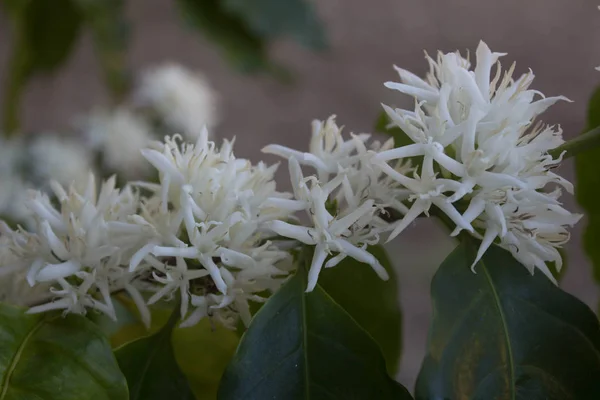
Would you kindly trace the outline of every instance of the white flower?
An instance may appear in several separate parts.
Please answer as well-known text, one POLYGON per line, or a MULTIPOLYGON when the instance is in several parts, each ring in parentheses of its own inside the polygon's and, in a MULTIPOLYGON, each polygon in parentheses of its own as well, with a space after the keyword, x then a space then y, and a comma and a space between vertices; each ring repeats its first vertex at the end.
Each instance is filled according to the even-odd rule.
POLYGON ((73 183, 84 186, 89 173, 92 169, 91 161, 92 157, 89 151, 81 144, 71 138, 61 137, 49 134, 43 134, 38 136, 29 148, 30 162, 27 163, 32 167, 32 172, 35 178, 43 185, 47 184, 51 180, 55 180, 61 184, 67 186, 73 183))
POLYGON ((67 193, 56 181, 51 186, 61 206, 58 210, 52 205, 48 196, 40 192, 32 192, 29 204, 37 223, 36 234, 30 234, 28 240, 18 249, 22 259, 30 261, 26 279, 32 286, 38 284, 51 285, 52 298, 49 302, 32 308, 29 312, 40 312, 52 309, 64 309, 68 312, 85 313, 86 308, 93 308, 115 318, 115 313, 109 294, 115 290, 126 289, 131 292, 132 287, 125 288, 134 275, 128 272, 129 258, 135 249, 128 248, 113 240, 108 223, 123 221, 138 210, 138 199, 129 187, 122 190, 115 189, 115 181, 114 177, 103 184, 99 193, 97 193, 94 177, 90 175, 85 191, 79 193, 73 185, 67 193), (104 301, 97 300, 96 296, 100 296, 104 301))
POLYGON ((139 88, 134 96, 137 102, 142 105, 152 107, 170 128, 180 132, 188 139, 195 140, 200 134, 203 126, 212 127, 217 123, 216 102, 216 96, 204 77, 199 74, 191 72, 179 65, 171 63, 165 64, 148 70, 144 72, 139 88))
POLYGON ((289 164, 290 176, 296 199, 278 203, 283 207, 287 207, 291 211, 306 210, 311 219, 312 223, 310 227, 294 225, 284 221, 273 221, 268 224, 269 228, 280 235, 297 240, 308 245, 316 245, 308 276, 307 292, 312 291, 317 283, 318 277, 328 255, 336 251, 337 256, 328 261, 325 267, 333 267, 347 256, 370 265, 380 278, 385 280, 389 279, 387 272, 375 257, 363 248, 368 244, 375 244, 378 240, 378 233, 369 223, 377 209, 373 200, 367 200, 354 209, 349 209, 347 213, 343 213, 334 217, 327 209, 327 204, 330 194, 341 185, 345 177, 342 173, 324 185, 320 185, 315 177, 304 178, 299 165, 295 157, 289 157, 289 164))
POLYGON ((24 142, 18 138, 12 139, 7 139, 0 137, 0 176, 11 176, 19 173, 19 170, 26 158, 24 142))
POLYGON ((356 164, 358 160, 359 156, 355 154, 357 142, 365 142, 372 136, 368 134, 355 135, 349 140, 345 141, 342 136, 342 128, 337 126, 334 114, 325 121, 314 120, 312 124, 312 135, 309 147, 309 152, 302 152, 280 145, 269 145, 263 148, 263 152, 277 155, 286 158, 295 158, 300 164, 313 167, 317 172, 320 180, 326 181, 330 174, 336 174, 340 167, 343 168, 356 164))
POLYGON ((551 277, 545 262, 553 261, 560 267, 560 255, 556 249, 568 239, 567 226, 572 226, 580 217, 559 207, 560 189, 549 193, 545 191, 548 184, 559 184, 572 193, 572 184, 549 170, 560 163, 561 159, 554 159, 547 152, 563 144, 562 131, 558 128, 533 123, 539 114, 558 101, 567 99, 561 96, 545 98, 540 92, 528 89, 534 79, 531 71, 516 80, 511 79, 515 64, 503 75, 498 59, 504 54, 492 52, 482 41, 477 48, 477 66, 471 71, 469 61, 457 53, 439 54, 436 61, 426 56, 431 68, 426 81, 397 67, 402 83, 388 82, 386 87, 414 96, 416 100, 414 111, 384 107, 393 124, 403 129, 415 144, 380 152, 371 160, 391 177, 413 192, 410 198, 415 200, 410 210, 398 224, 391 237, 397 235, 415 218, 434 204, 458 226, 453 235, 464 229, 483 239, 474 266, 494 240, 508 250, 532 272, 535 266, 551 277), (393 170, 386 161, 422 157, 413 178, 393 170), (453 204, 459 204, 464 211, 461 216, 453 204), (494 63, 498 69, 492 79, 494 63))
POLYGON ((0 301, 19 306, 30 306, 48 299, 49 295, 49 285, 37 285, 33 287, 27 282, 26 277, 29 265, 27 261, 23 259, 22 248, 26 246, 29 239, 27 235, 10 229, 5 223, 0 221, 0 301))
POLYGON ((238 317, 248 324, 247 300, 257 299, 254 293, 278 287, 281 283, 277 276, 288 274, 278 265, 289 255, 268 241, 270 233, 266 228, 266 223, 277 218, 286 218, 290 212, 270 204, 269 199, 281 200, 290 196, 276 191, 273 176, 276 166, 268 167, 262 163, 253 166, 248 160, 236 158, 233 153, 233 143, 225 141, 220 149, 208 140, 208 131, 202 131, 195 144, 179 144, 180 137, 166 138, 164 143, 154 143, 151 148, 143 150, 144 157, 159 170, 160 185, 143 184, 153 195, 142 202, 140 213, 129 217, 127 222, 111 223, 111 230, 119 242, 134 243, 141 238, 138 250, 130 257, 129 272, 152 271, 155 293, 147 303, 151 304, 163 298, 169 298, 177 292, 181 298, 181 317, 186 319, 186 326, 196 323, 202 317, 216 315, 212 308, 219 308, 219 318, 230 326, 238 317), (205 312, 198 299, 198 290, 202 291, 206 302, 205 312), (187 317, 190 304, 197 308, 187 317), (222 313, 226 307, 227 319, 222 313), (253 283, 241 284, 251 279, 253 283))
POLYGON ((138 177, 148 170, 148 166, 141 154, 141 150, 147 146, 151 139, 151 129, 145 120, 124 108, 120 108, 111 112, 97 111, 90 115, 83 123, 84 130, 91 147, 101 151, 101 157, 103 165, 112 171, 117 171, 125 177, 138 177))

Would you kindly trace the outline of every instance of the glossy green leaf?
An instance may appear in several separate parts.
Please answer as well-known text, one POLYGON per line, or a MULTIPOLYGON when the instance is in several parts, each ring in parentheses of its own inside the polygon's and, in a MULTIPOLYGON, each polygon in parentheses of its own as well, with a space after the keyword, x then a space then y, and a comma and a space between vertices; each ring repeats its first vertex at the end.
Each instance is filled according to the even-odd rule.
POLYGON ((261 309, 254 317, 221 381, 218 400, 239 399, 284 399, 288 400, 305 399, 411 399, 410 395, 403 387, 388 376, 384 360, 376 343, 318 284, 312 293, 305 293, 307 283, 304 272, 300 271, 285 284, 261 309))
POLYGON ((310 0, 289 0, 284 2, 280 0, 223 0, 224 5, 232 12, 242 17, 253 32, 264 38, 273 39, 289 34, 297 41, 305 46, 315 49, 324 49, 327 44, 324 29, 310 0))
POLYGON ((115 353, 120 367, 127 379, 131 400, 160 400, 171 398, 182 400, 193 400, 194 396, 185 376, 180 369, 176 361, 172 343, 172 335, 173 329, 178 319, 178 310, 175 310, 166 324, 156 333, 129 343, 117 349, 115 353))
POLYGON ((273 68, 268 56, 266 42, 251 30, 244 19, 226 9, 222 1, 216 0, 176 0, 185 19, 195 28, 201 31, 211 40, 219 46, 230 62, 245 71, 252 71, 273 68))
POLYGON ((65 317, 54 315, 26 315, 23 309, 0 303, 0 400, 35 400, 40 399, 55 400, 125 400, 129 397, 125 379, 118 367, 107 340, 94 324, 83 317, 75 315, 65 317))
MULTIPOLYGON (((578 203, 585 211, 587 219, 587 224, 584 230, 583 241, 583 247, 592 262, 595 280, 600 283, 600 235, 600 204, 597 199, 600 198, 600 165, 598 161, 600 158, 600 148, 596 148, 584 153, 578 154, 575 158, 576 180, 576 198, 578 203)), ((600 126, 600 87, 594 93, 588 105, 588 110, 587 127, 584 132, 600 126)))
POLYGON ((123 99, 130 90, 131 78, 127 65, 127 53, 130 27, 125 17, 125 0, 74 0, 81 11, 86 27, 91 31, 97 58, 101 66, 106 84, 114 100, 119 101, 123 99))
POLYGON ((379 346, 385 358, 388 371, 393 376, 396 372, 399 362, 401 350, 402 317, 399 304, 398 285, 393 267, 387 256, 385 249, 381 246, 373 246, 368 249, 380 262, 390 274, 390 280, 386 281, 381 280, 370 267, 351 258, 347 258, 335 267, 323 270, 319 278, 319 284, 341 307, 345 309, 360 326, 367 331, 379 346))
POLYGON ((537 272, 533 276, 505 250, 492 246, 476 266, 476 273, 471 273, 470 266, 476 255, 476 242, 467 238, 441 265, 432 282, 433 320, 430 328, 427 354, 417 381, 416 399, 533 400, 600 399, 600 328, 597 318, 586 305, 554 285, 541 273, 537 272))

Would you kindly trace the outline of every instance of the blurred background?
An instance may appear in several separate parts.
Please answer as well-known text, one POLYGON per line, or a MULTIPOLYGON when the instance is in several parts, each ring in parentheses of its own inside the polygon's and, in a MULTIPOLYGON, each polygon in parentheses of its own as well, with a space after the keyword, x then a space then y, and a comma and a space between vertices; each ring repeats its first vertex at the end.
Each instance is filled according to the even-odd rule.
MULTIPOLYGON (((600 64, 600 13, 595 2, 588 0, 445 0, 378 0, 369 2, 354 0, 323 0, 313 2, 315 17, 324 30, 310 39, 290 29, 289 35, 273 35, 264 41, 271 62, 279 67, 255 68, 254 73, 244 73, 213 39, 224 33, 202 34, 182 20, 182 10, 171 0, 128 0, 121 5, 129 27, 129 43, 123 59, 133 77, 148 68, 166 62, 174 62, 201 73, 213 92, 217 116, 211 124, 216 138, 236 138, 236 155, 254 160, 277 161, 272 157, 263 157, 259 151, 267 144, 278 143, 301 149, 307 149, 311 121, 335 114, 349 132, 371 132, 381 111, 380 103, 411 107, 413 100, 384 88, 383 82, 396 79, 394 63, 421 76, 428 70, 423 51, 433 54, 437 51, 474 50, 481 38, 495 51, 509 53, 501 60, 506 67, 516 60, 516 75, 532 69, 537 77, 532 87, 548 95, 564 95, 574 101, 559 103, 543 116, 544 122, 561 124, 567 139, 578 135, 584 127, 587 100, 600 80, 600 73, 593 69, 600 64)), ((83 30, 60 67, 30 75, 19 109, 19 131, 27 135, 42 135, 52 132, 74 136, 73 119, 99 107, 109 107, 119 96, 118 84, 113 85, 112 94, 105 83, 93 32, 83 30)), ((455 245, 447 234, 431 220, 420 220, 387 248, 397 271, 403 314, 403 356, 398 378, 405 386, 412 387, 424 353, 430 313, 429 284, 437 266, 455 245)), ((598 289, 592 278, 590 265, 581 249, 580 240, 584 220, 574 231, 568 247, 568 270, 560 285, 596 310, 598 301, 598 289)), ((0 15, 0 94, 17 78, 8 78, 11 60, 15 53, 16 31, 10 12, 5 8, 0 15)), ((567 161, 560 172, 573 180, 573 166, 567 161)), ((283 190, 288 188, 285 168, 281 168, 279 175, 283 190)), ((277 12, 298 2, 279 1, 277 12)), ((269 1, 248 1, 250 15, 254 7, 269 1)), ((222 24, 214 16, 209 15, 208 26, 222 24)), ((577 208, 572 197, 565 195, 568 208, 577 208)), ((7 110, 6 96, 0 96, 0 109, 7 110)), ((65 16, 59 12, 45 17, 61 19, 65 16)), ((217 7, 218 1, 203 1, 217 7)))

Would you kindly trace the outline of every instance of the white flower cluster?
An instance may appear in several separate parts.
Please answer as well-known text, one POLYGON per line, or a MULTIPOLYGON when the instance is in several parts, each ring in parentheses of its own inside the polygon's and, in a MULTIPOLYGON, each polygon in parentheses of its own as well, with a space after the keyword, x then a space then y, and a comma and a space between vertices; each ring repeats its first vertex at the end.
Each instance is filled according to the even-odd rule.
MULTIPOLYGON (((0 227, 0 275, 25 279, 36 299, 30 313, 58 309, 81 314, 92 308, 115 318, 111 294, 125 291, 137 305, 145 323, 150 324, 150 304, 177 299, 184 326, 190 326, 207 316, 233 329, 240 319, 247 325, 251 319, 250 302, 261 302, 279 287, 295 267, 291 256, 305 244, 314 249, 308 273, 307 292, 315 288, 322 269, 334 267, 348 256, 371 267, 380 278, 388 280, 388 272, 368 250, 390 232, 389 239, 396 236, 421 214, 427 215, 433 205, 456 225, 454 236, 464 229, 483 241, 473 266, 494 241, 508 250, 533 273, 537 267, 553 280, 546 263, 554 261, 559 269, 562 261, 557 249, 569 239, 568 229, 581 217, 560 207, 560 186, 572 192, 572 185, 550 170, 561 162, 547 153, 562 143, 560 129, 534 123, 537 116, 563 97, 545 98, 529 88, 533 78, 531 72, 513 81, 513 67, 502 75, 498 53, 493 53, 482 42, 477 50, 477 66, 471 71, 469 61, 456 53, 440 54, 436 60, 427 57, 432 70, 425 81, 405 70, 398 69, 402 83, 386 83, 388 87, 416 97, 415 110, 385 108, 393 124, 401 128, 414 143, 395 148, 394 141, 370 141, 370 134, 352 134, 345 139, 333 116, 327 120, 313 122, 309 151, 303 152, 279 145, 269 145, 262 150, 287 159, 293 193, 278 192, 273 178, 277 167, 234 157, 232 141, 224 141, 219 149, 203 129, 194 144, 183 144, 179 134, 151 144, 140 153, 158 172, 159 182, 134 182, 119 190, 114 176, 102 184, 98 194, 93 175, 84 188, 71 185, 68 191, 56 182, 51 185, 57 201, 40 192, 33 192, 28 203, 37 225, 31 232, 0 227), (496 63, 498 72, 491 79, 491 70, 496 63)), ((111 152, 119 151, 115 135, 111 152)))
MULTIPOLYGON (((292 211, 306 211, 310 221, 307 227, 282 221, 274 221, 269 224, 270 229, 282 236, 294 239, 306 244, 316 246, 309 272, 307 292, 314 289, 321 269, 335 266, 347 256, 370 265, 380 278, 387 280, 389 275, 378 260, 367 251, 367 246, 379 243, 381 233, 389 230, 390 224, 384 219, 388 208, 405 211, 402 201, 408 198, 408 190, 387 177, 376 164, 370 162, 375 153, 393 148, 393 138, 382 144, 376 141, 368 148, 366 144, 370 134, 352 135, 350 139, 345 141, 342 136, 342 129, 337 126, 333 115, 326 122, 314 121, 309 152, 302 152, 279 145, 271 145, 264 148, 262 152, 274 154, 288 159, 290 176, 295 198, 288 200, 278 200, 276 206, 292 211), (313 168, 318 173, 304 178, 301 165, 313 168), (327 255, 335 255, 326 262, 327 255)), ((399 162, 394 170, 401 174, 411 171, 410 164, 399 162)))
POLYGON ((253 165, 247 160, 234 158, 231 142, 225 142, 219 151, 203 132, 195 145, 180 145, 176 136, 143 151, 143 155, 160 172, 160 184, 140 183, 141 189, 128 185, 122 190, 115 189, 115 177, 103 183, 98 194, 93 175, 84 191, 78 191, 74 185, 67 192, 56 181, 52 185, 58 207, 43 192, 33 192, 28 205, 35 215, 37 226, 34 232, 4 230, 2 237, 5 242, 0 272, 23 275, 31 286, 44 285, 47 290, 46 302, 31 307, 30 313, 63 308, 66 312, 85 313, 87 309, 94 309, 116 318, 111 296, 115 291, 126 291, 138 307, 145 323, 150 323, 150 313, 147 306, 177 294, 181 299, 181 315, 185 320, 182 326, 193 325, 206 316, 210 316, 225 325, 234 328, 239 316, 246 324, 250 321, 249 301, 264 301, 263 294, 277 289, 290 270, 289 253, 278 248, 269 238, 274 235, 265 227, 272 220, 288 217, 289 212, 268 204, 290 196, 276 191, 273 175, 276 168, 261 163, 253 165), (150 196, 139 196, 141 190, 150 191, 150 196))
POLYGON ((569 239, 568 227, 574 225, 581 217, 562 208, 558 200, 561 193, 560 185, 572 194, 572 184, 550 171, 561 162, 547 153, 563 143, 561 128, 534 122, 538 115, 564 97, 544 97, 540 92, 529 89, 534 77, 531 71, 513 80, 514 63, 504 74, 498 59, 504 54, 492 52, 482 41, 476 51, 477 63, 474 69, 470 70, 470 62, 458 53, 439 54, 436 61, 427 55, 430 71, 425 81, 404 69, 397 68, 402 83, 388 82, 387 87, 412 96, 417 100, 414 111, 384 107, 393 124, 401 128, 414 143, 378 154, 374 159, 391 177, 413 192, 411 209, 398 224, 392 235, 397 235, 413 220, 433 204, 446 214, 457 226, 453 234, 465 229, 483 240, 475 263, 495 240, 531 271, 538 268, 554 281, 546 263, 554 261, 560 270, 562 259, 557 249, 569 239), (421 156, 422 160, 412 177, 392 170, 385 162, 421 156), (548 185, 553 185, 555 189, 548 191, 548 185))

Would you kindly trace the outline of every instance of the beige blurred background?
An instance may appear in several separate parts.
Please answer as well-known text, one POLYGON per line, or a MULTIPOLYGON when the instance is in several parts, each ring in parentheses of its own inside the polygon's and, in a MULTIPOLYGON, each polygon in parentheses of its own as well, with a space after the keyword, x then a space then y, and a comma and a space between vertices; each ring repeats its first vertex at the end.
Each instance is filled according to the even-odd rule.
MULTIPOLYGON (((272 54, 295 71, 297 78, 296 86, 284 86, 267 77, 242 76, 231 69, 211 44, 182 24, 171 0, 129 0, 128 15, 133 25, 130 62, 135 71, 170 59, 204 72, 220 96, 221 123, 215 133, 226 137, 237 136, 237 155, 259 160, 261 146, 275 142, 306 149, 310 120, 336 114, 339 122, 352 131, 370 131, 382 103, 410 106, 412 100, 385 89, 381 83, 396 78, 392 65, 397 64, 422 75, 427 68, 422 52, 474 49, 481 38, 494 50, 509 53, 503 60, 506 66, 516 59, 519 74, 531 68, 537 76, 533 86, 547 95, 565 95, 575 102, 555 105, 543 118, 548 122, 561 124, 567 138, 577 135, 583 127, 587 100, 600 78, 594 67, 600 64, 600 13, 594 0, 401 0, 322 0, 316 5, 329 33, 331 48, 327 54, 312 54, 290 42, 277 43, 272 54)), ((398 379, 412 389, 424 350, 430 312, 429 283, 436 267, 453 247, 452 241, 431 221, 420 221, 388 247, 399 277, 401 300, 404 312, 404 352, 398 379)), ((89 37, 78 44, 76 53, 58 74, 38 78, 32 83, 26 98, 23 113, 24 127, 29 131, 68 129, 70 118, 108 100, 98 73, 89 37)), ((596 309, 598 290, 591 277, 590 266, 579 247, 582 222, 575 231, 568 250, 570 268, 561 286, 596 309)), ((4 73, 9 50, 10 37, 6 19, 0 12, 0 73, 4 73)), ((572 164, 563 166, 563 173, 572 178, 572 164)), ((574 207, 572 198, 567 197, 567 205, 574 207)), ((287 178, 282 169, 280 178, 287 178)))

